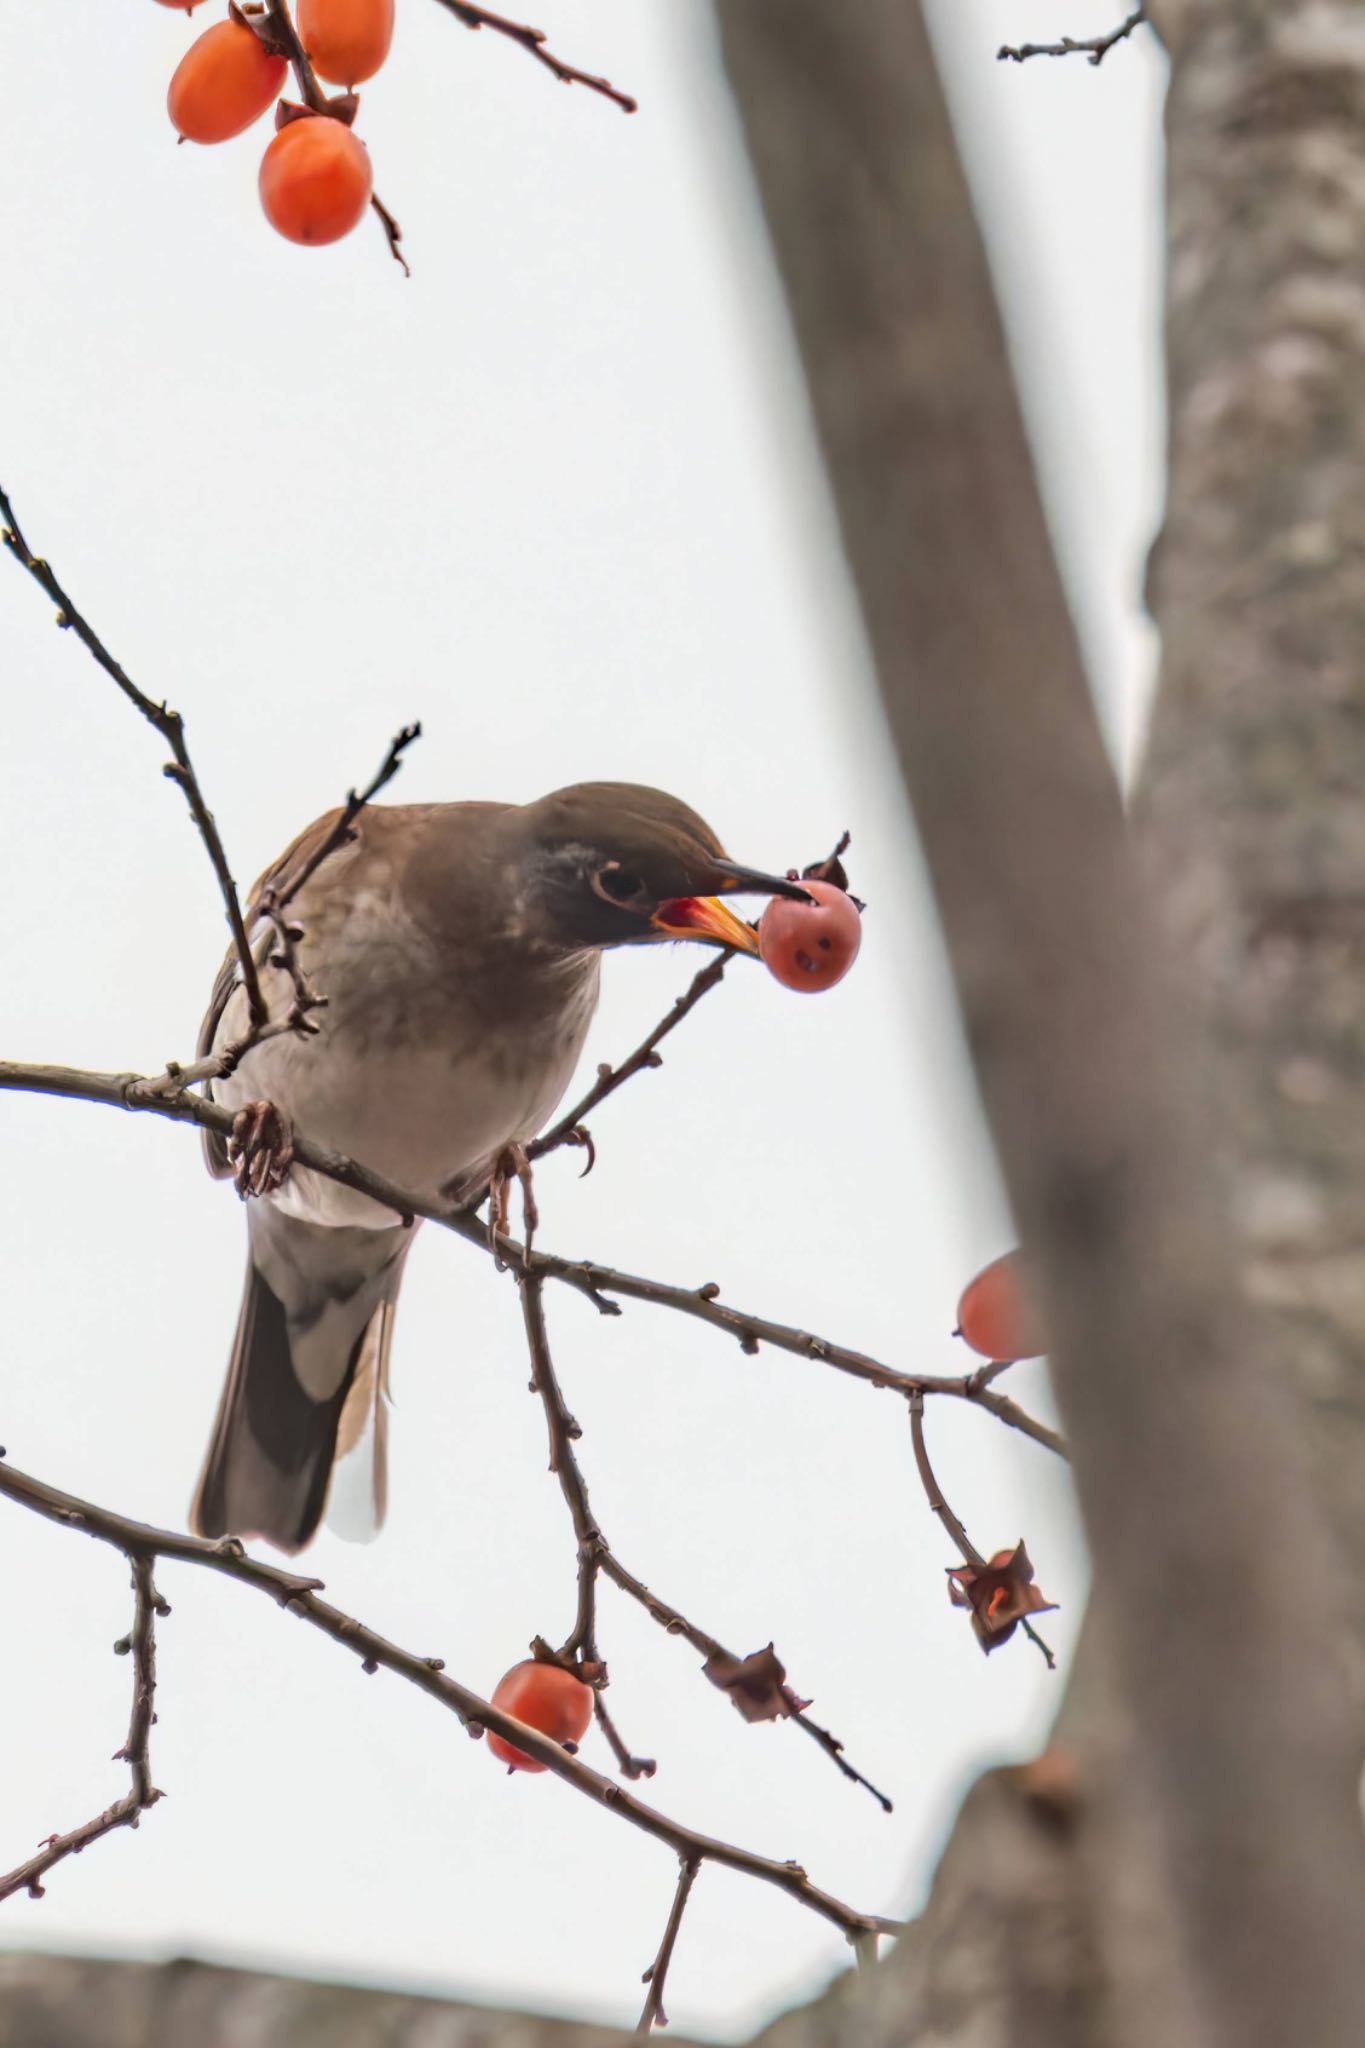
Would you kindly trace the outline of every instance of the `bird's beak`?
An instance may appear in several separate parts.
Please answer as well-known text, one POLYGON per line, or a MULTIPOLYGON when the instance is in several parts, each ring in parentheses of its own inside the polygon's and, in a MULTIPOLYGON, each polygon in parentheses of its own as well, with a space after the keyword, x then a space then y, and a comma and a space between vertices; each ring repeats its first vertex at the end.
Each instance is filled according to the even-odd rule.
POLYGON ((685 897, 666 901, 652 914, 651 923, 661 936, 679 939, 708 941, 751 954, 758 954, 758 942, 755 930, 739 918, 716 897, 685 897))
MULTIPOLYGON (((759 952, 755 928, 738 918, 718 896, 678 898, 663 902, 650 920, 661 935, 676 938, 709 941, 751 954, 759 952)), ((811 901, 809 894, 799 883, 746 868, 722 858, 713 858, 710 864, 720 890, 790 897, 800 901, 811 901)))
POLYGON ((812 901, 808 890, 797 879, 776 877, 744 867, 723 858, 714 858, 711 862, 712 869, 718 876, 717 889, 723 893, 744 892, 785 897, 804 902, 812 901))

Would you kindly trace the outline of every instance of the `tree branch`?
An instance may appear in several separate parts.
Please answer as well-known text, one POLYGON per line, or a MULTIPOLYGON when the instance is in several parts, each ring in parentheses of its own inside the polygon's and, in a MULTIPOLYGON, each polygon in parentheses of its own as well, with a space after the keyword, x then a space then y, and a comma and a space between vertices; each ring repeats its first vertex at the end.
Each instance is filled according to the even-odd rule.
MULTIPOLYGON (((962 1400, 981 1407, 1059 1456, 1068 1456, 1065 1439, 986 1383, 980 1372, 951 1376, 905 1374, 849 1347, 721 1303, 712 1284, 694 1290, 652 1280, 590 1261, 574 1260, 538 1249, 528 1253, 516 1239, 499 1233, 491 1244, 487 1228, 468 1209, 434 1205, 297 1130, 293 1149, 299 1163, 368 1196, 409 1222, 420 1217, 454 1233, 485 1252, 494 1251, 514 1273, 554 1279, 573 1288, 606 1314, 620 1313, 612 1294, 680 1312, 729 1333, 751 1352, 765 1343, 907 1397, 915 1391, 962 1400)), ((202 1068, 171 1068, 162 1076, 105 1072, 0 1060, 0 1090, 39 1093, 184 1121, 230 1137, 234 1113, 190 1091, 189 1082, 203 1077, 202 1068)))
POLYGON ((57 626, 73 632, 104 671, 171 749, 173 760, 163 772, 180 787, 213 867, 238 959, 253 1027, 266 1022, 266 1008, 245 928, 237 890, 217 828, 189 755, 182 716, 146 696, 109 652, 71 600, 47 561, 34 555, 28 545, 8 494, 0 487, 0 542, 57 606, 57 626))
MULTIPOLYGON (((557 1476, 574 1524, 578 1562, 578 1602, 574 1628, 553 1659, 568 1666, 583 1663, 599 1668, 582 1675, 595 1685, 605 1682, 605 1666, 596 1639, 595 1582, 603 1573, 670 1634, 682 1637, 703 1656, 705 1674, 717 1684, 716 1671, 735 1671, 745 1662, 659 1597, 616 1558, 592 1512, 575 1445, 582 1432, 566 1406, 553 1363, 544 1313, 542 1276, 532 1273, 520 1277, 519 1286, 532 1369, 532 1390, 539 1395, 546 1414, 550 1444, 550 1470, 557 1476)), ((760 1718, 793 1718, 831 1758, 845 1777, 867 1789, 888 1814, 893 1803, 845 1760, 842 1741, 809 1721, 792 1689, 779 1680, 768 1687, 767 1710, 760 1718)), ((640 1775, 640 1760, 629 1756, 612 1729, 609 1739, 626 1776, 640 1775)))
POLYGON ((647 2036, 655 2026, 666 2027, 668 2023, 663 2004, 663 1997, 667 1973, 682 1920, 699 1867, 696 1861, 683 1858, 680 1864, 680 1874, 661 1944, 654 1961, 641 1978, 650 1987, 636 2030, 637 2035, 647 2036))
POLYGON ((1139 7, 1111 32, 1083 39, 1063 38, 1058 42, 1050 44, 1026 44, 1019 46, 1004 45, 997 51, 997 61, 1011 60, 1019 64, 1040 56, 1061 57, 1077 54, 1085 55, 1091 65, 1098 66, 1113 47, 1127 38, 1148 19, 1145 5, 1139 7))
POLYGON ((638 104, 636 100, 613 86, 606 78, 588 73, 559 59, 548 49, 546 32, 516 22, 481 6, 467 4, 467 0, 436 0, 445 10, 471 30, 488 29, 518 44, 549 70, 560 82, 581 84, 615 103, 626 113, 635 113, 638 104))
MULTIPOLYGON (((963 1524, 947 1502, 929 1460, 923 1425, 923 1391, 917 1390, 910 1395, 908 1403, 913 1447, 917 1468, 929 1507, 940 1521, 965 1562, 982 1569, 987 1568, 987 1559, 972 1543, 963 1524)), ((1040 1651, 1049 1670, 1056 1670, 1056 1658, 1050 1646, 1025 1617, 1021 1622, 1025 1633, 1040 1651)))
POLYGON ((634 1755, 625 1744, 605 1703, 601 1691, 595 1689, 593 1704, 595 1718, 617 1761, 621 1774, 631 1780, 654 1776, 658 1765, 655 1759, 634 1755))
POLYGON ((527 1157, 532 1163, 568 1143, 588 1146, 589 1160, 583 1171, 590 1171, 593 1161, 590 1138, 584 1126, 586 1117, 636 1073, 662 1064, 656 1049, 663 1039, 680 1024, 702 998, 720 983, 731 955, 723 951, 699 971, 687 991, 677 999, 668 1013, 618 1067, 599 1066, 597 1081, 550 1129, 527 1146, 527 1157))
POLYGON ((139 1554, 130 1557, 135 1598, 134 1622, 129 1635, 114 1645, 116 1653, 132 1657, 132 1701, 128 1734, 113 1760, 128 1763, 130 1789, 104 1812, 70 1832, 49 1837, 35 1856, 0 1878, 0 1902, 21 1890, 38 1899, 44 1895, 43 1876, 63 1859, 82 1851, 92 1842, 120 1826, 137 1827, 142 1813, 164 1796, 152 1783, 149 1755, 150 1730, 155 1720, 154 1705, 156 1680, 155 1619, 171 1611, 158 1594, 152 1579, 152 1556, 139 1554))
MULTIPOLYGON (((58 1489, 0 1462, 0 1494, 65 1528, 82 1532, 121 1551, 145 1570, 138 1580, 140 1628, 156 1605, 149 1569, 158 1556, 216 1572, 265 1595, 357 1656, 367 1673, 383 1668, 414 1685, 472 1729, 491 1730, 636 1828, 671 1847, 680 1858, 717 1863, 771 1885, 852 1937, 888 1923, 857 1911, 813 1884, 801 1865, 767 1858, 690 1829, 647 1805, 539 1731, 498 1708, 446 1674, 440 1659, 411 1654, 318 1596, 323 1584, 252 1558, 234 1538, 210 1541, 140 1523, 58 1489)), ((139 1806, 151 1800, 141 1798, 142 1781, 136 1774, 145 1764, 145 1738, 151 1715, 150 1666, 142 1666, 148 1681, 136 1695, 128 1749, 139 1806)), ((130 1820, 131 1812, 102 1817, 62 1854, 72 1853, 97 1834, 130 1820)), ((28 1865, 12 1877, 28 1884, 28 1865)))
POLYGON ((401 768, 404 754, 423 734, 420 720, 403 726, 390 742, 383 762, 363 791, 350 790, 336 821, 318 846, 272 897, 273 906, 283 912, 327 859, 352 837, 352 829, 358 816, 394 778, 401 768))

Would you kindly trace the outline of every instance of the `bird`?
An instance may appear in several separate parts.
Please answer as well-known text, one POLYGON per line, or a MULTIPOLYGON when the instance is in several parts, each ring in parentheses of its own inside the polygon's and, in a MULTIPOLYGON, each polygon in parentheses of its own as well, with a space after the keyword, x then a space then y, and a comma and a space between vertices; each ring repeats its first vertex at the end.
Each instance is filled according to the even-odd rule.
MULTIPOLYGON (((645 785, 589 781, 524 804, 489 802, 365 805, 343 834, 337 810, 310 824, 253 886, 244 912, 271 1017, 287 1015, 295 994, 287 957, 269 944, 271 907, 331 838, 341 838, 287 903, 295 966, 305 986, 325 999, 303 1031, 282 1029, 256 1041, 207 1091, 259 1137, 272 1123, 282 1169, 244 1173, 231 1141, 205 1130, 206 1163, 217 1178, 234 1174, 247 1200, 248 1270, 230 1361, 190 1519, 201 1537, 261 1538, 289 1554, 304 1549, 325 1517, 338 1534, 367 1540, 386 1514, 388 1376, 396 1300, 416 1227, 367 1196, 286 1160, 291 1126, 380 1173, 426 1203, 470 1201, 509 1152, 547 1124, 574 1074, 598 999, 600 954, 617 947, 684 939, 755 954, 756 932, 721 899, 734 892, 804 897, 796 881, 732 863, 712 828, 682 800, 645 785)), ((248 999, 234 950, 218 973, 199 1039, 201 1056, 250 1040, 248 999)))

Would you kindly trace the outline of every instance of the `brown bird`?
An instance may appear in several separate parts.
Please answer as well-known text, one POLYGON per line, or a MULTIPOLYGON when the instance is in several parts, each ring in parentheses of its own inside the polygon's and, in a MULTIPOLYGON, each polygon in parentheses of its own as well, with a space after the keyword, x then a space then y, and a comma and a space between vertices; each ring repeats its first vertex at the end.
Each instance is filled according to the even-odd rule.
MULTIPOLYGON (((756 952, 755 933, 718 899, 722 892, 804 895, 799 885, 730 863, 706 822, 676 798, 644 786, 596 782, 574 786, 524 806, 489 803, 369 807, 288 906, 304 979, 326 999, 312 1036, 288 1032, 257 1043, 211 1094, 233 1110, 265 1101, 310 1136, 350 1155, 424 1200, 459 1199, 480 1189, 507 1147, 526 1141, 547 1123, 573 1075, 597 1000, 602 949, 679 938, 756 952)), ((191 1518, 200 1535, 260 1536, 293 1553, 313 1537, 324 1511, 343 1535, 373 1535, 385 1515, 387 1377, 396 1295, 415 1232, 368 1198, 297 1166, 248 1206, 249 1267, 229 1370, 191 1518)), ((200 1052, 220 1049, 245 1035, 249 1016, 233 953, 221 968, 201 1034, 200 1052)), ((254 887, 247 917, 257 931, 263 890, 282 888, 336 824, 335 811, 310 825, 254 887)), ((281 967, 267 964, 261 974, 273 1014, 287 1010, 292 990, 281 967)), ((208 1133, 206 1155, 216 1176, 233 1171, 225 1141, 208 1133)))

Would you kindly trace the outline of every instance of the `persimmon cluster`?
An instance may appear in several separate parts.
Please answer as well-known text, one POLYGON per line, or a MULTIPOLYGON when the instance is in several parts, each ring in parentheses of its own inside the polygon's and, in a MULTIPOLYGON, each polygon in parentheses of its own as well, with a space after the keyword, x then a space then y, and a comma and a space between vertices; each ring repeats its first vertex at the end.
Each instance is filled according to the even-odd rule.
MULTIPOLYGON (((168 114, 182 141, 216 145, 242 135, 274 107, 276 132, 260 163, 259 192, 266 218, 285 238, 305 246, 339 241, 359 224, 372 200, 373 178, 369 153, 352 126, 360 103, 353 88, 376 74, 388 56, 394 29, 395 0, 298 0, 295 48, 276 9, 228 2, 227 16, 199 35, 175 69, 168 91, 168 114), (302 55, 311 103, 303 104, 282 98, 291 63, 302 55), (345 89, 330 99, 315 87, 317 79, 345 89)), ((197 0, 158 0, 158 4, 188 12, 197 0)))

